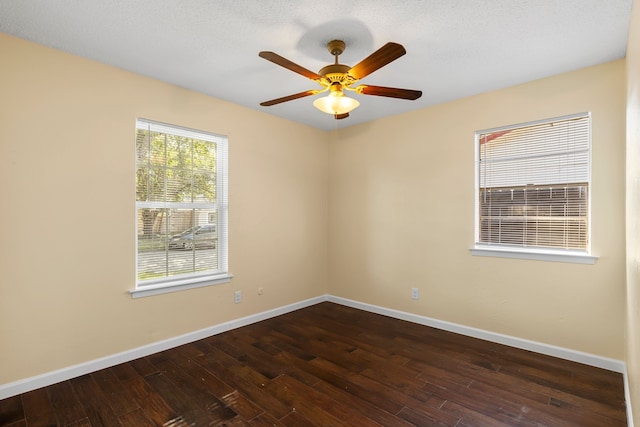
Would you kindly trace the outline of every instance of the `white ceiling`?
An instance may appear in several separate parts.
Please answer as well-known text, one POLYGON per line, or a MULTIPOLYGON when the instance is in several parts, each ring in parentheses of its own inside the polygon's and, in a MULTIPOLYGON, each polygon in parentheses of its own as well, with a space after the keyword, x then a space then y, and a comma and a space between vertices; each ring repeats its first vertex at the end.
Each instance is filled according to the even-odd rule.
POLYGON ((324 45, 332 39, 343 39, 348 45, 339 62, 352 66, 389 41, 401 43, 408 54, 363 79, 360 83, 422 90, 423 97, 415 101, 354 94, 362 104, 347 119, 337 122, 343 127, 557 74, 625 57, 632 0, 336 0, 327 2, 302 0, 0 0, 0 31, 275 115, 325 130, 333 129, 337 126, 332 116, 320 112, 312 106, 313 96, 269 107, 258 106, 263 101, 320 87, 314 82, 258 57, 259 50, 273 51, 314 72, 334 61, 324 45))

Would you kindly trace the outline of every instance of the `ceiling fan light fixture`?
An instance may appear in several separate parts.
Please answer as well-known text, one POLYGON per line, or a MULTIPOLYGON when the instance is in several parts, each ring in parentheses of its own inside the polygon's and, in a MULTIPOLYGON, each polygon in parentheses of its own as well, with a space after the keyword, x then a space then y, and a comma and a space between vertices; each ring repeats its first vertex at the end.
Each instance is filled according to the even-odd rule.
POLYGON ((345 96, 341 88, 336 89, 332 86, 330 94, 324 97, 316 99, 313 104, 316 108, 325 113, 333 115, 339 115, 349 113, 361 104, 356 100, 345 96))

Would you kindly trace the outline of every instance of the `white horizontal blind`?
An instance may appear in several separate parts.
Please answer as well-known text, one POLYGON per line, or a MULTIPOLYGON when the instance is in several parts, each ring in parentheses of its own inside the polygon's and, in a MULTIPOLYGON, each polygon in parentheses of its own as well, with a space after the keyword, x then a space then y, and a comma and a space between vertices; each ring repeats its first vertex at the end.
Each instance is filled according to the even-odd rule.
POLYGON ((478 154, 477 171, 479 175, 478 214, 478 244, 588 251, 589 241, 590 121, 588 113, 532 124, 477 133, 478 154))
POLYGON ((146 120, 138 119, 136 123, 136 194, 137 228, 137 287, 169 285, 190 280, 227 273, 228 206, 227 191, 227 137, 146 120))

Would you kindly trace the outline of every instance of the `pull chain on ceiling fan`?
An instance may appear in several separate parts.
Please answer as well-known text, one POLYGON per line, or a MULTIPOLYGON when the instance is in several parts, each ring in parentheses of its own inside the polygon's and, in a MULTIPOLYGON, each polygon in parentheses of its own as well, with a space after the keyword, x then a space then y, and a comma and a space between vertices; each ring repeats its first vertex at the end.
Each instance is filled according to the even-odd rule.
POLYGON ((310 90, 267 101, 260 103, 261 106, 269 106, 329 91, 326 97, 316 99, 313 104, 319 110, 332 115, 337 119, 343 119, 349 116, 349 112, 358 107, 360 103, 356 100, 345 96, 344 91, 352 91, 358 94, 380 96, 411 100, 415 100, 421 97, 422 91, 369 85, 360 85, 354 88, 351 87, 354 83, 404 55, 406 51, 403 46, 397 43, 389 42, 353 67, 338 63, 338 57, 345 51, 346 45, 342 40, 333 40, 327 44, 328 51, 336 58, 334 64, 327 65, 315 73, 273 52, 267 51, 260 51, 259 56, 267 60, 292 71, 318 83, 323 89, 310 90))

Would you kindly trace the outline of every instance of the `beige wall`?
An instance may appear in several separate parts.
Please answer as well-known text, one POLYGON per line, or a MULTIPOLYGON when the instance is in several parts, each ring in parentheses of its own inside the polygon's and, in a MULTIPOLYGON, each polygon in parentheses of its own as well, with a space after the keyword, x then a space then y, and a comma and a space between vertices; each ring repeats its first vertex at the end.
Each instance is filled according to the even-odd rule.
POLYGON ((0 49, 2 53, 0 109, 0 204, 0 385, 106 356, 326 293, 327 259, 328 146, 324 132, 80 58, 0 34, 0 49), (133 300, 127 292, 135 286, 135 218, 134 129, 137 116, 230 136, 230 269, 235 278, 228 284, 133 300), (243 290, 243 303, 233 304, 233 290, 243 290), (262 297, 257 295, 257 287, 265 288, 262 297))
POLYGON ((627 188, 627 334, 627 352, 626 356, 632 406, 632 410, 634 417, 634 425, 640 426, 640 7, 636 1, 632 11, 631 28, 628 41, 627 54, 627 188))
POLYGON ((624 64, 621 60, 505 89, 346 129, 333 136, 330 151, 330 294, 495 332, 617 359, 624 360, 625 242, 625 144, 625 99, 624 64), (587 111, 592 112, 592 252, 601 258, 593 265, 478 257, 472 256, 469 251, 474 242, 474 131, 587 111), (420 300, 409 299, 412 286, 420 289, 420 300))

